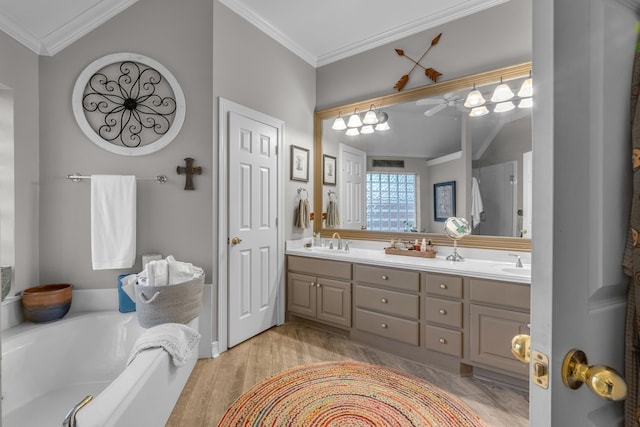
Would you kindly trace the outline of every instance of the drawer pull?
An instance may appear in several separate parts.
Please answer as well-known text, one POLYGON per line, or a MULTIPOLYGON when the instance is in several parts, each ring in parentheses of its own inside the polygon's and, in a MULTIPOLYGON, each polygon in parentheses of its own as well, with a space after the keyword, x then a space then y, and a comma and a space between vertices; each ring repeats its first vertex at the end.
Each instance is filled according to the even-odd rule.
POLYGON ((382 298, 381 301, 381 302, 385 304, 389 302, 388 301, 386 298, 382 298))
POLYGON ((445 309, 440 309, 439 312, 439 314, 444 315, 448 314, 447 313, 445 309))
POLYGON ((443 344, 447 344, 447 340, 444 338, 440 338, 439 341, 439 343, 443 344))
POLYGON ((321 284, 320 283, 316 283, 316 287, 319 288, 321 287, 321 284))
POLYGON ((381 327, 384 329, 388 328, 388 325, 384 323, 383 324, 382 322, 381 327))
POLYGON ((312 287, 314 287, 316 285, 315 282, 311 282, 310 285, 312 287))
POLYGON ((386 275, 382 275, 382 279, 384 280, 388 280, 388 276, 386 275))
POLYGON ((447 284, 440 284, 440 288, 444 290, 448 289, 448 288, 447 284))

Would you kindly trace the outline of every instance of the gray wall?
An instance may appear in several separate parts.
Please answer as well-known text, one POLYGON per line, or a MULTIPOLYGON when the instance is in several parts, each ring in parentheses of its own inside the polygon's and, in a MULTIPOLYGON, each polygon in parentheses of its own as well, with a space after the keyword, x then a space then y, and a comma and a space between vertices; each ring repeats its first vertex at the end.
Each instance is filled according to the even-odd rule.
POLYGON ((208 0, 189 0, 188 4, 166 0, 142 0, 52 57, 40 57, 40 187, 40 282, 68 282, 79 288, 107 288, 116 286, 117 274, 141 271, 141 254, 150 253, 170 254, 204 268, 209 283, 212 278, 212 184, 216 169, 212 166, 212 30, 212 2, 208 0), (169 146, 153 154, 142 156, 121 156, 102 149, 89 140, 79 128, 71 109, 71 94, 77 77, 87 65, 96 59, 115 52, 134 52, 153 58, 172 72, 184 90, 187 115, 181 131, 169 146), (71 172, 86 174, 135 174, 139 176, 168 175, 169 182, 163 185, 150 181, 138 181, 137 228, 137 259, 133 269, 93 271, 91 264, 90 237, 90 182, 73 183, 64 177, 71 172), (203 166, 204 175, 195 178, 196 191, 184 191, 184 178, 176 175, 176 165, 183 165, 185 156, 194 158, 196 166, 203 166))
MULTIPOLYGON (((447 80, 531 60, 532 23, 531 18, 531 0, 512 0, 481 12, 449 23, 319 68, 317 72, 317 108, 322 109, 346 103, 384 95, 394 92, 393 87, 401 76, 407 73, 413 65, 410 61, 397 55, 393 49, 400 48, 413 58, 419 58, 437 34, 442 32, 442 37, 438 44, 432 48, 420 64, 434 68, 443 74, 439 81, 447 80)), ((425 77, 419 67, 411 73, 404 90, 429 84, 430 80, 425 77)))
MULTIPOLYGON (((15 198, 14 261, 15 278, 12 293, 39 283, 38 268, 39 247, 38 218, 39 209, 38 199, 40 190, 39 185, 39 136, 38 132, 39 112, 38 73, 38 56, 5 34, 0 31, 0 84, 12 90, 14 121, 14 161, 15 166, 14 189, 15 198)), ((11 259, 11 254, 2 254, 2 259, 11 259)), ((10 159, 2 159, 3 164, 10 159)))
MULTIPOLYGON (((45 282, 69 282, 78 288, 115 288, 117 274, 141 271, 140 254, 155 252, 192 262, 204 268, 209 282, 216 284, 217 269, 218 98, 224 97, 285 121, 285 238, 298 238, 304 235, 293 229, 293 205, 299 183, 288 180, 289 144, 313 149, 313 114, 315 103, 315 69, 216 1, 202 0, 175 2, 168 0, 141 0, 128 9, 52 57, 39 57, 0 31, 0 56, 12 59, 0 61, 0 84, 13 90, 15 101, 15 158, 16 230, 15 249, 16 291, 45 282), (180 83, 185 94, 187 114, 184 125, 177 137, 168 147, 149 155, 132 157, 116 155, 97 147, 82 133, 72 113, 71 93, 78 75, 93 60, 113 52, 134 52, 153 58, 168 68, 180 83), (71 172, 119 174, 134 173, 139 176, 168 175, 170 180, 164 185, 142 180, 138 185, 137 261, 133 268, 125 270, 92 271, 90 254, 90 185, 88 181, 73 183, 64 177, 71 172), (187 157, 193 157, 205 173, 195 178, 196 191, 183 191, 184 178, 176 175, 175 169, 187 157)), ((214 292, 214 334, 217 329, 214 292)), ((306 187, 313 198, 311 181, 306 187)))
MULTIPOLYGON (((304 61, 217 1, 214 1, 213 53, 214 57, 213 73, 214 113, 214 128, 218 129, 218 98, 222 97, 284 121, 285 125, 284 176, 285 176, 284 217, 285 238, 294 239, 312 236, 312 230, 307 228, 304 233, 293 226, 294 206, 298 195, 297 188, 302 185, 307 189, 310 201, 313 201, 313 114, 315 106, 315 69, 304 61), (290 144, 310 149, 309 182, 289 181, 290 144)), ((214 151, 214 165, 218 163, 217 142, 214 151)), ((214 224, 217 224, 217 204, 213 214, 214 224)), ((216 129, 214 140, 218 138, 216 129)))

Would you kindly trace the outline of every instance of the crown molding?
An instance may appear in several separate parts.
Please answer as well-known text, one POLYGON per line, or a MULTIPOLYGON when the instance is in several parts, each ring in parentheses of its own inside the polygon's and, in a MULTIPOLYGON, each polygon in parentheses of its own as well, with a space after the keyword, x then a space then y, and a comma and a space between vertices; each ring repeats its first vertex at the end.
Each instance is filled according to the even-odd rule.
POLYGON ((240 2, 236 0, 218 0, 223 4, 263 32, 288 49, 305 61, 314 67, 317 67, 317 57, 290 38, 266 21, 252 10, 246 7, 240 2))
MULTIPOLYGON (((5 12, 0 15, 0 29, 32 51, 39 55, 46 56, 52 56, 137 2, 139 0, 104 0, 99 2, 94 6, 82 11, 71 19, 58 25, 54 31, 42 36, 37 36, 35 28, 25 28, 19 24, 20 19, 5 12)), ((46 16, 41 19, 48 19, 46 16)))
POLYGON ((398 40, 417 33, 478 12, 509 1, 510 0, 469 0, 457 5, 441 10, 436 13, 396 27, 351 44, 343 46, 329 52, 323 53, 317 55, 308 51, 290 38, 280 30, 274 27, 251 9, 245 6, 241 0, 218 0, 223 4, 311 65, 316 68, 369 50, 398 40))

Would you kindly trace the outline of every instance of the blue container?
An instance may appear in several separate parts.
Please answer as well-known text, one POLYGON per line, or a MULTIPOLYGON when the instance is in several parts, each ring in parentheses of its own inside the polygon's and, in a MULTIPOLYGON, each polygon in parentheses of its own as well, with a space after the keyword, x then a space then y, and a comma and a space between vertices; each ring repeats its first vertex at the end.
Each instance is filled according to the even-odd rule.
POLYGON ((122 290, 122 279, 130 274, 124 274, 119 276, 118 277, 118 290, 119 312, 124 313, 136 311, 136 305, 134 301, 127 295, 127 293, 122 290))

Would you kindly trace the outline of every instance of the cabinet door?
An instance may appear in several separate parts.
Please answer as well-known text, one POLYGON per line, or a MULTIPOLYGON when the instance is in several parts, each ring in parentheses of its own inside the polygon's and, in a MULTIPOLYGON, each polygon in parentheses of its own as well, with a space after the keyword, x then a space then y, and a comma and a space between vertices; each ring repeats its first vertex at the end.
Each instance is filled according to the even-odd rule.
POLYGON ((293 273, 288 273, 287 288, 287 308, 290 312, 315 319, 317 312, 317 302, 316 279, 312 276, 293 273))
POLYGON ((351 283, 327 279, 317 279, 317 296, 318 300, 317 305, 317 320, 323 321, 347 327, 351 327, 351 283))
POLYGON ((505 371, 517 374, 525 378, 528 376, 529 365, 516 359, 511 352, 511 340, 515 335, 529 333, 528 325, 530 314, 472 304, 470 304, 470 323, 472 327, 470 335, 470 360, 505 371))

